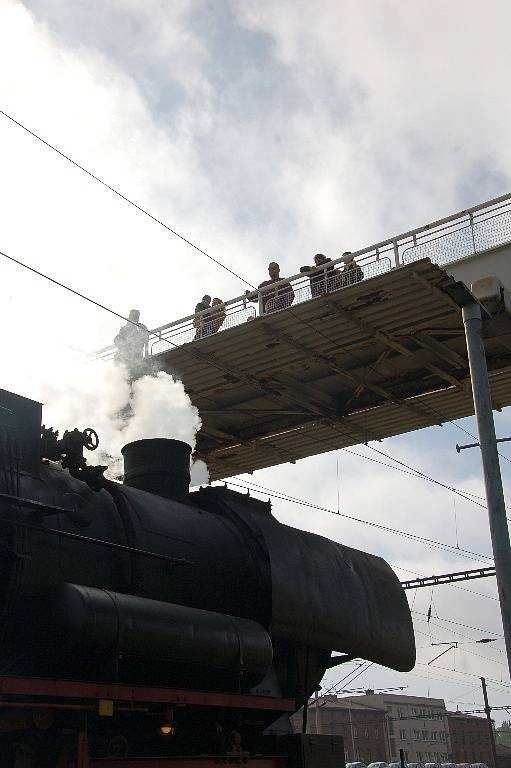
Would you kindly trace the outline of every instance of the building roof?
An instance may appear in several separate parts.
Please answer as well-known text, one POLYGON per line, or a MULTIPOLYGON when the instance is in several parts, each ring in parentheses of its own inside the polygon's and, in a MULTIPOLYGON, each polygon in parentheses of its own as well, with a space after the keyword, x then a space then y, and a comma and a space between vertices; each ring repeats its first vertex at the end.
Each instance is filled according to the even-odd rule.
POLYGON ((350 700, 359 702, 363 702, 366 698, 367 700, 377 698, 381 701, 383 706, 386 702, 390 703, 431 706, 435 706, 445 710, 445 703, 443 699, 432 698, 426 697, 412 696, 404 694, 380 693, 368 693, 357 696, 349 696, 350 700))
POLYGON ((476 720, 484 723, 487 719, 483 716, 479 716, 465 713, 457 711, 448 711, 447 713, 448 717, 458 719, 476 720))
MULTIPOLYGON (((379 713, 383 715, 385 714, 385 709, 369 705, 365 705, 358 702, 351 701, 350 697, 346 698, 330 697, 318 697, 318 709, 337 709, 357 711, 369 711, 379 713)), ((312 700, 309 705, 309 708, 315 709, 315 700, 312 700)))

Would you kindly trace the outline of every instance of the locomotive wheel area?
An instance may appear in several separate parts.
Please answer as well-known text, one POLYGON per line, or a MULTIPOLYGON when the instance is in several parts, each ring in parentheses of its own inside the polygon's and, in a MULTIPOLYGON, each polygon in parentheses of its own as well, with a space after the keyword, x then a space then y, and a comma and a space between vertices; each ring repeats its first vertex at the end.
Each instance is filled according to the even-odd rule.
POLYGON ((208 711, 223 716, 230 711, 244 711, 247 718, 257 719, 257 712, 271 711, 274 716, 294 712, 299 704, 293 699, 279 699, 261 696, 144 687, 35 678, 0 676, 0 751, 4 760, 11 747, 18 752, 18 759, 28 756, 33 759, 33 751, 37 749, 60 768, 91 768, 108 764, 109 768, 155 765, 164 768, 184 765, 205 768, 222 763, 253 765, 262 768, 279 768, 289 764, 283 753, 272 756, 252 755, 247 751, 223 751, 222 756, 198 755, 188 757, 164 755, 172 746, 175 733, 187 710, 200 721, 208 711), (150 758, 137 752, 141 749, 139 731, 143 732, 144 747, 163 753, 161 757, 150 758), (94 735, 90 738, 89 727, 94 735))
MULTIPOLYGON (((212 481, 341 448, 397 435, 473 414, 473 404, 461 308, 473 298, 467 288, 427 258, 345 288, 165 352, 155 356, 159 367, 179 376, 202 418, 202 428, 198 435, 196 457, 206 461, 212 481)), ((483 334, 494 407, 498 409, 511 403, 511 317, 504 311, 484 317, 483 334)))

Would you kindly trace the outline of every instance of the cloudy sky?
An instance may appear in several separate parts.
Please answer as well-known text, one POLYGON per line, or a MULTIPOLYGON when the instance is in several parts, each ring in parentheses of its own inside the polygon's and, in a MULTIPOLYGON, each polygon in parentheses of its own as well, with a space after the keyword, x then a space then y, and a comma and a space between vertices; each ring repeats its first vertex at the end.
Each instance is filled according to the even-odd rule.
MULTIPOLYGON (((278 259, 284 272, 293 273, 318 250, 335 257, 509 191, 511 170, 509 33, 511 8, 505 0, 489 0, 484 9, 474 0, 416 0, 412 3, 383 0, 264 1, 122 0, 0 0, 0 107, 135 200, 253 284, 264 279, 268 261, 278 259)), ((247 286, 113 195, 0 115, 0 250, 50 274, 121 313, 139 305, 143 321, 151 328, 190 313, 204 291, 227 299, 241 293, 247 286)), ((241 478, 329 509, 425 536, 461 551, 424 546, 320 510, 275 499, 274 510, 279 519, 386 557, 402 579, 487 564, 491 549, 485 509, 439 486, 370 460, 394 463, 362 445, 356 455, 342 451, 241 478)), ((492 703, 511 706, 511 693, 494 579, 412 593, 419 663, 409 676, 372 667, 355 679, 352 687, 406 686, 407 693, 444 697, 451 708, 470 709, 480 707, 479 675, 487 676, 492 703), (430 643, 454 640, 461 645, 428 667, 437 650, 430 643), (494 643, 477 645, 481 637, 497 638, 494 643), (430 625, 424 616, 432 605, 430 625)), ((2 260, 0 264, 0 294, 4 316, 2 386, 38 398, 89 361, 88 352, 110 343, 120 324, 115 318, 2 260)), ((451 424, 382 443, 378 448, 450 486, 483 495, 478 454, 453 450, 464 434, 451 424)), ((511 419, 506 411, 497 418, 498 434, 511 435, 511 419)), ((501 463, 506 486, 510 467, 506 459, 501 463)), ((474 431, 470 418, 460 425, 474 431)))

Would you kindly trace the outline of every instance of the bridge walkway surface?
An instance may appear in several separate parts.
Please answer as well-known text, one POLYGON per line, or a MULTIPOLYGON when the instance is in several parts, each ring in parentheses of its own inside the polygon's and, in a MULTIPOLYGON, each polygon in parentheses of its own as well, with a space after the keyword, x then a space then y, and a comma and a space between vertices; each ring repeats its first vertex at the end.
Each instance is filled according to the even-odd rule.
MULTIPOLYGON (((290 307, 273 306, 263 314, 260 294, 258 311, 245 295, 226 303, 226 317, 221 332, 197 339, 192 316, 153 331, 149 354, 161 369, 180 377, 202 419, 195 456, 206 460, 212 481, 348 446, 382 439, 473 414, 473 405, 461 309, 472 297, 461 273, 468 267, 471 277, 477 276, 477 259, 484 261, 484 270, 509 264, 511 229, 511 194, 353 254, 364 272, 364 280, 349 283, 325 274, 326 293, 312 297, 308 278, 300 274, 291 279, 296 298, 290 307)), ((499 409, 511 403, 511 318, 503 300, 484 316, 483 333, 494 407, 499 409)), ((111 356, 113 347, 100 352, 103 357, 111 356)))

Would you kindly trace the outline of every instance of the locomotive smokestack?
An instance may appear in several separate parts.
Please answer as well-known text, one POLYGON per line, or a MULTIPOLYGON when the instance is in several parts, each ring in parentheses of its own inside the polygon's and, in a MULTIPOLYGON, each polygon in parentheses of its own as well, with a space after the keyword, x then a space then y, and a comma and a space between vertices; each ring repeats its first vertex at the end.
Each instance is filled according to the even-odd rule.
POLYGON ((190 464, 191 446, 179 440, 160 438, 136 440, 127 444, 122 449, 124 460, 124 483, 129 486, 153 493, 173 500, 183 500, 187 498, 189 492, 190 478, 190 464))

